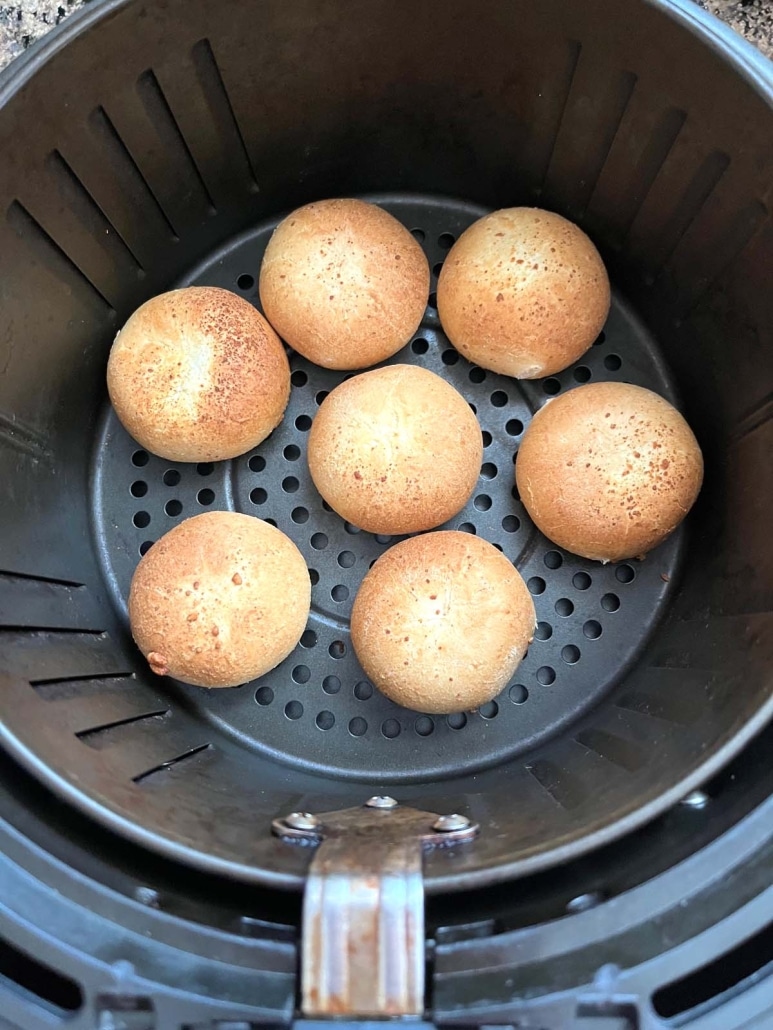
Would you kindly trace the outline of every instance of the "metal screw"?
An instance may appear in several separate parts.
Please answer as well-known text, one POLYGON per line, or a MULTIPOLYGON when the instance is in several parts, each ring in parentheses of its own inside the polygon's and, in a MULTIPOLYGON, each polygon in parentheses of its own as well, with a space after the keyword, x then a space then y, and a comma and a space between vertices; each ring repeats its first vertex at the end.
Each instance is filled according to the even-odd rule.
POLYGON ((294 812, 286 816, 284 821, 288 827, 298 830, 313 830, 319 827, 319 820, 312 814, 305 812, 294 812))
POLYGON ((464 830, 470 827, 471 824, 468 818, 459 814, 441 815, 435 822, 432 827, 435 831, 442 832, 448 832, 464 830))
POLYGON ((398 807, 398 803, 394 798, 387 796, 373 796, 365 803, 365 807, 388 810, 398 807))
POLYGON ((159 893, 153 888, 142 886, 137 886, 134 891, 134 898, 141 903, 150 907, 156 908, 160 908, 160 903, 159 893))
POLYGON ((587 911, 601 904, 604 899, 600 891, 593 891, 574 898, 569 901, 566 906, 566 911, 571 914, 575 914, 587 911))
POLYGON ((686 796, 681 803, 685 806, 697 810, 705 808, 708 804, 710 799, 707 793, 701 790, 695 790, 686 796))

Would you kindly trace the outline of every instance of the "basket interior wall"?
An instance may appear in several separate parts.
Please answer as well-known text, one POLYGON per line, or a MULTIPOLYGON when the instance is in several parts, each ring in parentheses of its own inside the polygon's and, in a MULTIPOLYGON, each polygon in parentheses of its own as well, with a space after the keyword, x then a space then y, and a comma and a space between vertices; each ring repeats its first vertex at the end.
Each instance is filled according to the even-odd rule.
MULTIPOLYGON (((319 196, 405 191, 456 197, 484 206, 543 205, 577 220, 598 242, 615 284, 656 339, 707 457, 707 483, 690 523, 684 564, 669 611, 628 676, 583 721, 521 760, 446 783, 407 784, 402 795, 441 810, 462 806, 485 824, 501 828, 460 862, 454 875, 543 862, 645 809, 760 722, 770 706, 772 551, 770 541, 773 368, 773 236, 767 206, 773 151, 773 112, 755 87, 679 19, 648 3, 494 2, 367 0, 355 8, 332 0, 129 3, 91 9, 45 64, 5 84, 0 119, 0 667, 5 697, 3 738, 43 779, 135 838, 174 849, 199 864, 228 863, 242 875, 296 883, 306 856, 282 851, 263 831, 276 811, 357 801, 368 785, 323 778, 206 738, 183 693, 171 697, 142 671, 104 581, 88 504, 94 440, 104 403, 104 365, 115 330, 139 302, 185 277, 215 250, 267 218, 319 196), (94 726, 123 723, 102 747, 88 747, 72 731, 74 712, 94 726), (614 742, 633 733, 643 760, 632 764, 614 742), (515 791, 521 800, 515 813, 501 802, 515 791), (577 742, 596 740, 602 755, 577 742)), ((440 859, 430 861, 430 881, 450 885, 440 859)))

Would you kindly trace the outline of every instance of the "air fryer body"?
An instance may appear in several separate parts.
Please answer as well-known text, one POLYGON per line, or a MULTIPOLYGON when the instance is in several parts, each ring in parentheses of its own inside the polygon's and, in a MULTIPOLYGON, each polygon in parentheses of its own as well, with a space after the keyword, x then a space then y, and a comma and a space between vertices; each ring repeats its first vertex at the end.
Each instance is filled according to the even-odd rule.
MULTIPOLYGON (((397 2, 108 0, 83 12, 7 73, 0 84, 0 484, 0 671, 7 784, 8 877, 25 865, 9 841, 45 854, 32 910, 17 910, 18 925, 35 926, 47 885, 70 898, 73 869, 95 890, 129 895, 114 923, 191 925, 205 969, 209 926, 234 999, 249 1010, 239 968, 264 969, 270 1022, 291 1015, 299 896, 312 852, 273 838, 270 822, 290 810, 328 811, 386 792, 427 811, 464 812, 482 827, 474 845, 427 854, 424 871, 439 962, 435 1006, 452 1022, 477 1005, 484 1022, 514 1021, 513 997, 563 990, 561 977, 522 979, 510 973, 511 952, 474 956, 475 936, 511 949, 522 926, 554 920, 571 898, 591 898, 569 910, 599 947, 574 966, 561 951, 567 989, 589 981, 605 963, 627 964, 622 937, 604 947, 601 925, 613 897, 660 882, 627 926, 633 936, 657 896, 665 910, 696 893, 681 865, 713 846, 727 869, 741 861, 726 835, 753 826, 761 856, 767 780, 755 749, 771 714, 773 562, 769 536, 773 310, 767 286, 773 259, 768 203, 773 133, 770 69, 689 4, 502 0, 397 2), (432 367, 459 388, 474 407, 486 435, 481 480, 469 505, 449 526, 491 538, 522 571, 534 596, 539 626, 527 658, 507 692, 479 711, 432 719, 387 703, 366 680, 350 648, 348 616, 358 581, 392 540, 361 533, 325 508, 307 474, 304 442, 319 402, 342 378, 291 355, 293 391, 286 420, 265 444, 229 464, 177 465, 151 456, 129 438, 106 403, 104 368, 114 334, 140 302, 165 289, 199 282, 226 286, 256 303, 261 252, 282 214, 314 198, 352 195, 380 202, 415 233, 433 268, 431 301, 418 332, 397 359, 432 367), (705 489, 682 530, 646 559, 606 566, 577 559, 539 536, 514 489, 513 460, 530 416, 557 393, 606 378, 655 388, 681 406, 705 451, 705 489), (301 547, 312 577, 312 617, 298 648, 272 674, 232 691, 208 692, 153 677, 131 641, 126 610, 128 584, 141 554, 180 519, 215 506, 270 518, 301 547), (609 321, 590 352, 559 376, 521 384, 466 364, 443 335, 434 301, 437 274, 454 238, 486 210, 514 205, 546 206, 579 223, 599 246, 615 290, 609 321), (721 804, 678 805, 709 782, 731 792, 721 804), (740 798, 726 769, 747 785, 740 798)), ((153 983, 189 968, 188 943, 175 939, 121 950, 105 926, 94 930, 115 983, 71 969, 93 1008, 95 997, 117 997, 144 964, 153 983)), ((693 902, 715 925, 746 904, 727 876, 716 904, 693 902)), ((220 998, 209 970, 195 990, 220 998)), ((632 948, 630 966, 648 961, 645 948, 632 948)), ((608 977, 595 993, 621 993, 608 977)))

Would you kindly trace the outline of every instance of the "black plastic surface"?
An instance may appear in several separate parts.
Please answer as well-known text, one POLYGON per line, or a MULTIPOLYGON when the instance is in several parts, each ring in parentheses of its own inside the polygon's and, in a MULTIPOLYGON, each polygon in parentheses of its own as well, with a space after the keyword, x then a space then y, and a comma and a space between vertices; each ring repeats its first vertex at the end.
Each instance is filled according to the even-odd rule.
MULTIPOLYGON (((251 3, 109 1, 76 21, 0 87, 0 249, 4 328, 0 341, 0 645, 4 744, 45 784, 128 838, 185 862, 245 880, 298 887, 307 856, 281 847, 267 834, 271 817, 290 808, 333 808, 360 801, 414 762, 441 773, 451 762, 430 757, 437 742, 458 741, 452 775, 395 782, 394 793, 425 808, 465 810, 487 828, 473 849, 427 859, 428 890, 461 889, 554 866, 641 826, 727 762, 770 719, 773 658, 773 564, 769 533, 773 310, 768 280, 773 244, 767 201, 773 153, 770 99, 758 66, 728 58, 719 36, 692 31, 696 15, 660 3, 495 2, 367 0, 353 18, 349 5, 323 0, 251 3), (538 719, 535 697, 454 731, 443 725, 424 738, 409 724, 394 738, 385 710, 368 725, 382 756, 413 745, 385 775, 348 734, 350 707, 377 710, 378 699, 325 693, 309 662, 299 660, 270 705, 244 704, 252 720, 282 727, 281 758, 238 738, 239 712, 203 716, 200 697, 150 678, 128 638, 116 591, 103 577, 104 542, 127 533, 122 585, 143 539, 126 520, 128 496, 119 497, 115 530, 104 517, 93 533, 91 459, 104 403, 104 366, 114 331, 141 300, 229 257, 238 240, 297 204, 326 195, 383 193, 461 197, 486 207, 537 202, 575 218, 598 242, 625 304, 615 315, 655 338, 707 457, 706 487, 690 521, 680 575, 657 589, 671 592, 657 629, 616 678, 586 702, 567 691, 572 720, 538 719), (339 729, 351 750, 332 776, 315 771, 339 729), (316 684, 316 702, 291 728, 283 707, 316 684), (499 727, 530 725, 530 748, 522 753, 499 727), (500 740, 492 753, 510 757, 484 769, 483 735, 500 740), (303 751, 288 743, 299 721, 312 732, 303 751), (310 669, 305 684, 291 681, 297 664, 310 669), (336 719, 329 730, 316 725, 323 710, 336 719)), ((591 644, 602 644, 653 565, 643 564, 633 582, 612 590, 622 601, 596 641, 554 637, 539 646, 580 649, 576 666, 542 663, 579 684, 591 644)), ((242 506, 253 490, 267 490, 261 472, 237 465, 231 481, 242 506)), ((212 479, 196 473, 177 500, 187 512, 212 479)), ((567 558, 546 580, 545 603, 570 582, 567 558)), ((321 596, 322 567, 315 602, 328 632, 339 602, 321 596)), ((157 527, 166 485, 146 480, 157 527)), ((619 638, 628 653, 645 631, 639 624, 619 638)), ((537 399, 513 388, 513 408, 537 399)), ((124 463, 125 489, 143 477, 124 463)), ((294 390, 300 417, 309 385, 294 390)), ((242 706, 238 691, 215 704, 242 706)), ((525 546, 522 561, 545 561, 525 546)), ((107 469, 113 442, 96 467, 107 469)))
MULTIPOLYGON (((684 976, 702 978, 703 1003, 695 1008, 695 995, 679 995, 679 1021, 699 1030, 731 1030, 737 1025, 766 1027, 773 1000, 765 953, 750 961, 730 988, 727 974, 752 938, 770 921, 771 868, 770 729, 708 787, 710 797, 702 810, 680 805, 657 823, 587 859, 530 881, 528 892, 516 884, 430 904, 428 957, 432 986, 426 1022, 441 1025, 522 1025, 550 1030, 586 1026, 577 1015, 596 1013, 604 1030, 626 1013, 634 1030, 660 1030, 668 1024, 654 1011, 650 998, 684 976), (721 952, 726 958, 722 979, 706 982, 703 971, 721 952), (575 904, 577 890, 598 900, 581 912, 575 904)), ((79 1030, 109 1025, 137 1030, 134 1020, 143 1019, 142 1030, 235 1030, 234 1024, 286 1026, 293 1017, 295 947, 299 913, 292 897, 202 876, 131 847, 70 812, 4 757, 0 762, 0 1003, 7 1024, 27 1030, 49 1027, 53 1018, 79 1030), (6 945, 24 956, 24 977, 7 959, 6 945), (61 983, 44 977, 40 963, 56 969, 61 983)))

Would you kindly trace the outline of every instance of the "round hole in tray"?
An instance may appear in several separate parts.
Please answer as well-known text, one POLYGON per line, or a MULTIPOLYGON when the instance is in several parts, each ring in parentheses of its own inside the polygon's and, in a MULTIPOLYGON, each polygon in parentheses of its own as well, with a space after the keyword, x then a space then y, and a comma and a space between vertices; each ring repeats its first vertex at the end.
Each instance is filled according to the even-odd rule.
POLYGON ((422 737, 428 737, 434 732, 435 726, 433 719, 428 716, 421 716, 416 719, 414 726, 415 732, 422 737))
POLYGON ((557 550, 550 550, 545 553, 543 560, 545 566, 550 570, 556 570, 562 567, 563 561, 562 555, 557 550))
POLYGON ((322 688, 325 693, 329 695, 337 694, 341 689, 341 681, 337 676, 329 675, 322 680, 322 688))
POLYGON ((315 719, 315 723, 318 728, 325 731, 332 729, 335 724, 335 717, 333 713, 327 710, 323 710, 318 713, 315 719))
POLYGON ((528 700, 529 694, 527 688, 521 684, 514 684, 509 689, 508 694, 509 700, 518 705, 524 704, 528 700))
POLYGON ((368 681, 361 681, 356 684, 354 688, 354 695, 357 700, 366 701, 372 697, 373 693, 373 687, 368 681))

